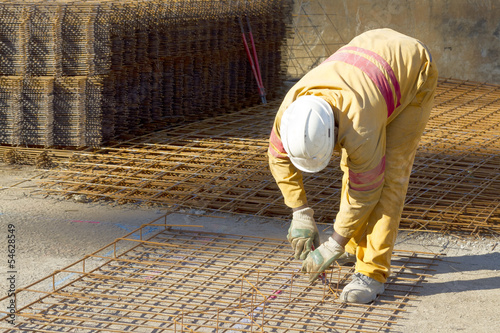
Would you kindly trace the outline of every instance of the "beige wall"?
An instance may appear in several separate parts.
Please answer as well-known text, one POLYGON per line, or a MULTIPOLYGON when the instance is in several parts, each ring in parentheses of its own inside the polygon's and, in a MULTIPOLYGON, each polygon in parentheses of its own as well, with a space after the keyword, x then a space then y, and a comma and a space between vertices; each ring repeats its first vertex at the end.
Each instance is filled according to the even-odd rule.
MULTIPOLYGON (((294 49, 303 63, 313 56, 327 56, 358 34, 373 28, 388 27, 419 39, 428 45, 438 66, 441 76, 500 84, 500 0, 323 0, 307 1, 295 0, 296 12, 294 19, 297 29, 294 42, 294 49), (305 51, 299 50, 300 46, 308 49, 305 51), (301 31, 305 31, 310 30, 302 35, 301 31)), ((312 67, 311 63, 302 67, 312 67)))

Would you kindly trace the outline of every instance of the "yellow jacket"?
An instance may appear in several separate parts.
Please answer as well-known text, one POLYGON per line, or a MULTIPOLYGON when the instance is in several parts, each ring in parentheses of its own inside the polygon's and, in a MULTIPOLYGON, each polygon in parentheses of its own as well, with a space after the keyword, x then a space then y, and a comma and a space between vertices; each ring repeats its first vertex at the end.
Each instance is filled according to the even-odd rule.
POLYGON ((276 116, 271 135, 268 153, 270 169, 283 195, 287 206, 294 208, 307 204, 307 200, 302 181, 302 175, 289 160, 280 139, 280 123, 282 114, 290 104, 300 96, 313 95, 323 98, 333 107, 337 129, 336 151, 343 151, 341 166, 348 180, 348 199, 341 201, 340 209, 337 219, 358 220, 369 214, 379 198, 384 181, 386 136, 385 127, 416 97, 420 87, 426 80, 427 70, 431 57, 425 46, 417 40, 390 29, 377 29, 361 34, 307 74, 292 87, 285 97, 276 116))

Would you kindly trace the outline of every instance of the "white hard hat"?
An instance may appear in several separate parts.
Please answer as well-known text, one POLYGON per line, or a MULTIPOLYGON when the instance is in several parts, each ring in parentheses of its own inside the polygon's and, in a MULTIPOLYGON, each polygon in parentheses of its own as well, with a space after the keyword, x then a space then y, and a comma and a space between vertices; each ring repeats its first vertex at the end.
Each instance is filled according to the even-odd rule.
POLYGON ((326 167, 330 160, 332 155, 336 137, 333 111, 330 105, 322 98, 308 95, 300 97, 292 103, 284 112, 281 119, 280 130, 281 137, 284 148, 293 164, 301 171, 312 173, 320 171, 326 167))

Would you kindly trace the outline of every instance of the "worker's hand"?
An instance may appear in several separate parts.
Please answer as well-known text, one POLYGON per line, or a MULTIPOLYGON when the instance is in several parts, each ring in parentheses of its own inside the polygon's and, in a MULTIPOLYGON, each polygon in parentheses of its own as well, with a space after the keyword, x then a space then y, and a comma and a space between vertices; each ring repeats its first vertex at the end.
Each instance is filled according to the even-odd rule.
POLYGON ((314 282, 323 271, 324 271, 336 260, 345 252, 344 247, 340 246, 331 236, 328 241, 325 242, 313 251, 308 254, 307 258, 303 261, 302 268, 302 272, 309 273, 309 281, 310 283, 314 282))
POLYGON ((320 243, 318 230, 313 217, 314 213, 313 209, 307 207, 305 208, 294 212, 292 221, 288 231, 287 239, 291 244, 294 251, 294 255, 296 259, 305 259, 311 250, 311 246, 318 247, 320 243))

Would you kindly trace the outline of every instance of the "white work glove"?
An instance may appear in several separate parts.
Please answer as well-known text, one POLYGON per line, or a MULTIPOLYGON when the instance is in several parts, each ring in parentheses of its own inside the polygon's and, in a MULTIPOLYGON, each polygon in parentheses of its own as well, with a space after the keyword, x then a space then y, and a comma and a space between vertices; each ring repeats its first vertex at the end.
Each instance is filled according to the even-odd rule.
POLYGON ((305 259, 311 250, 311 246, 318 247, 320 243, 318 230, 313 217, 314 213, 313 209, 309 208, 304 208, 293 213, 293 218, 289 228, 287 238, 291 245, 294 251, 294 257, 297 259, 305 259))
POLYGON ((323 271, 324 271, 336 260, 345 252, 344 248, 340 245, 331 237, 329 237, 328 241, 325 242, 313 251, 308 254, 307 258, 303 261, 302 268, 302 272, 309 273, 309 281, 310 283, 314 282, 323 271))

